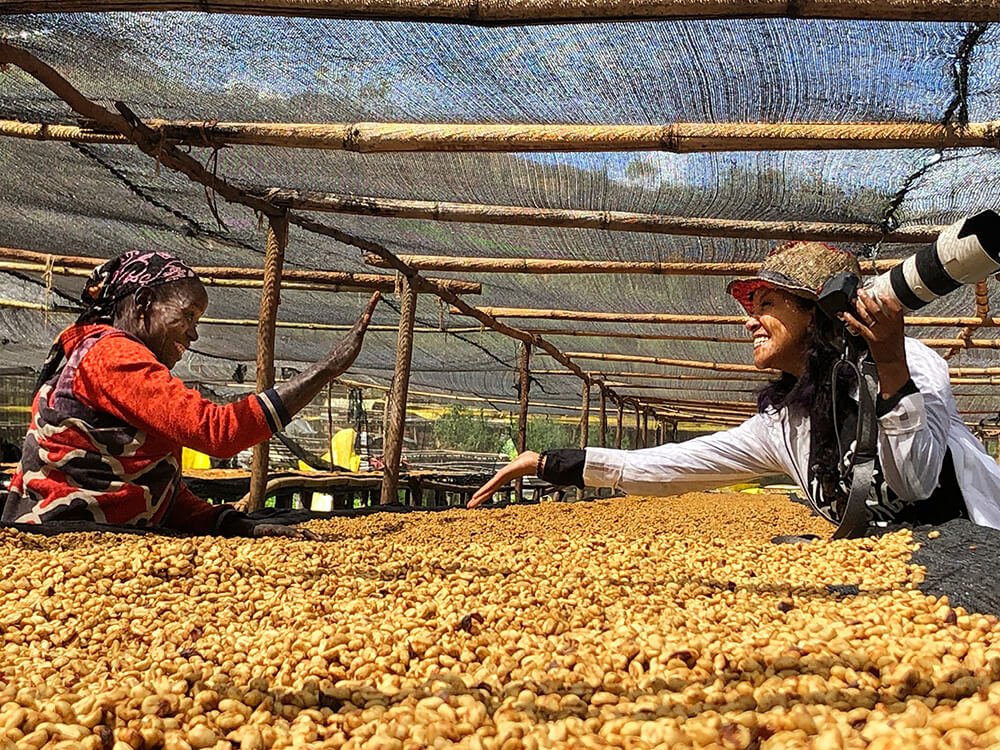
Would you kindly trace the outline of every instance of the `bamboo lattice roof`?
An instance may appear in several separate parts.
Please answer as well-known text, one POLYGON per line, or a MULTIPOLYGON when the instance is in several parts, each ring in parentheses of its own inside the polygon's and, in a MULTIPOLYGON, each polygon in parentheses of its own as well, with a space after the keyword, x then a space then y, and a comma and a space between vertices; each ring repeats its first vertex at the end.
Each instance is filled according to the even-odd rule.
MULTIPOLYGON (((751 359, 738 327, 722 320, 741 311, 724 293, 727 269, 761 261, 778 236, 824 237, 863 255, 875 253, 881 263, 909 255, 942 225, 1000 202, 1000 94, 998 2, 875 2, 479 3, 171 2, 0 2, 0 39, 51 65, 85 96, 111 111, 118 100, 232 185, 402 257, 475 258, 479 270, 428 261, 428 274, 482 283, 482 294, 464 298, 472 306, 592 312, 572 322, 503 318, 512 327, 540 330, 557 350, 608 355, 578 360, 581 370, 605 377, 620 396, 677 403, 749 401, 756 380, 715 380, 702 363, 745 366, 751 359), (616 263, 616 273, 551 273, 521 258, 616 263), (641 322, 653 314, 702 317, 672 328, 641 322), (626 273, 630 262, 663 265, 655 273, 626 273), (676 376, 668 381, 623 377, 628 373, 676 376), (563 328, 616 335, 561 335, 563 328)), ((211 206, 202 187, 79 116, 39 82, 13 67, 0 74, 0 247, 71 256, 108 257, 128 247, 163 247, 199 266, 260 268, 266 234, 254 210, 219 199, 211 206)), ((500 405, 515 399, 517 340, 484 328, 429 293, 420 295, 411 388, 482 396, 500 405)), ((0 268, 0 349, 6 366, 39 366, 54 333, 71 317, 37 307, 72 303, 82 279, 9 264, 0 268)), ((224 383, 241 361, 253 364, 259 289, 223 286, 211 289, 210 318, 182 375, 189 379, 224 383)), ((278 329, 278 366, 295 367, 319 357, 362 307, 364 291, 283 290, 278 320, 305 324, 278 329)), ((996 326, 971 327, 926 324, 910 333, 938 343, 954 368, 986 373, 973 383, 956 375, 960 406, 972 416, 1000 408, 991 369, 998 366, 996 326), (977 344, 955 351, 959 336, 977 344)), ((366 250, 292 225, 285 268, 368 274, 394 271, 366 264, 366 250)), ((381 308, 352 377, 384 385, 391 378, 395 345, 393 297, 381 308)), ((1000 316, 1000 285, 993 279, 983 289, 963 288, 919 312, 931 320, 1000 316)), ((556 360, 538 357, 533 392, 542 403, 580 407, 580 381, 552 373, 556 360)))

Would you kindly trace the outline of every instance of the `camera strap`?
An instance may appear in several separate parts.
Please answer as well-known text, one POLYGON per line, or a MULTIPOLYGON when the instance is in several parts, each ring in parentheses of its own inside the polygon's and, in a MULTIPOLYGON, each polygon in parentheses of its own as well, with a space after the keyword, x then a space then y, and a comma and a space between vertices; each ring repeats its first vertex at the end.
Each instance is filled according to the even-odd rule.
POLYGON ((867 501, 871 492, 876 463, 878 424, 876 410, 876 400, 879 387, 877 367, 866 350, 860 358, 857 366, 858 378, 858 413, 851 485, 840 523, 832 535, 832 539, 860 537, 867 531, 868 522, 867 501))

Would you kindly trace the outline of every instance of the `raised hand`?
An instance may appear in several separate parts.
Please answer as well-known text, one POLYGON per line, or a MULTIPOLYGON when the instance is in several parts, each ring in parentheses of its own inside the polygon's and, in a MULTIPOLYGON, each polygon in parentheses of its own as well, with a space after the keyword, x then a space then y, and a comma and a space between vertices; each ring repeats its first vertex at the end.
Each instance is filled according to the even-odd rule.
POLYGON ((867 342, 873 360, 878 370, 881 393, 886 396, 896 393, 910 378, 905 352, 904 329, 904 307, 893 297, 875 297, 864 289, 860 289, 855 304, 855 311, 843 313, 843 321, 867 342))
POLYGON ((485 484, 474 494, 467 505, 468 508, 474 508, 491 498, 494 493, 501 487, 514 480, 527 476, 533 476, 536 470, 539 454, 533 451, 525 451, 501 469, 485 484))
POLYGON ((374 310, 381 298, 381 292, 375 291, 369 300, 365 309, 352 328, 347 334, 329 353, 326 358, 326 363, 332 373, 329 377, 337 377, 348 369, 355 360, 360 352, 365 334, 373 316, 374 310))
POLYGON ((345 372, 353 363, 359 354, 366 331, 370 323, 376 306, 382 295, 376 291, 369 300, 364 310, 350 331, 324 358, 312 365, 303 372, 275 388, 288 414, 293 415, 297 413, 304 407, 332 380, 345 372))

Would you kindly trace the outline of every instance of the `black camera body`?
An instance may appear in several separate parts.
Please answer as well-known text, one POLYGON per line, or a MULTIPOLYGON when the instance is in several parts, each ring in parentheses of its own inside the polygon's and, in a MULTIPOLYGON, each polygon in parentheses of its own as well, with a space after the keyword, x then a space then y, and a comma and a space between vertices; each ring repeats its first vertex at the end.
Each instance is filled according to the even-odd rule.
MULTIPOLYGON (((914 311, 964 285, 980 282, 1000 269, 1000 215, 990 209, 947 226, 940 234, 935 244, 925 247, 888 271, 874 278, 865 288, 878 298, 893 297, 907 310, 914 311)), ((817 304, 826 315, 835 320, 842 312, 852 312, 860 281, 855 274, 844 272, 831 277, 819 292, 817 304)))

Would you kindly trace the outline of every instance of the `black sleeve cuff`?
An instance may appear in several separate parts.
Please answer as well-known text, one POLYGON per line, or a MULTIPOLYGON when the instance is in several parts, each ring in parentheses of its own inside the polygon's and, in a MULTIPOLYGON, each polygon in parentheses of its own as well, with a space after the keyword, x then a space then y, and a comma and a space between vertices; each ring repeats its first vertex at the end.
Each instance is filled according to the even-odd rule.
POLYGON ((877 399, 876 406, 876 413, 877 417, 881 417, 889 413, 905 396, 917 393, 919 392, 911 377, 895 394, 888 397, 883 397, 880 393, 877 399))
POLYGON ((255 395, 260 403, 266 419, 271 430, 272 434, 281 431, 291 420, 290 416, 281 399, 273 387, 255 395))
POLYGON ((540 474, 539 478, 553 485, 562 486, 572 485, 580 488, 584 487, 583 475, 586 458, 586 451, 582 449, 562 449, 543 452, 543 468, 540 474))
POLYGON ((231 508, 225 508, 216 520, 216 527, 219 533, 225 537, 252 537, 254 528, 256 524, 249 516, 241 512, 231 508))

